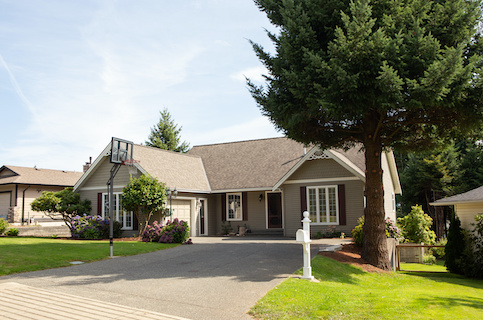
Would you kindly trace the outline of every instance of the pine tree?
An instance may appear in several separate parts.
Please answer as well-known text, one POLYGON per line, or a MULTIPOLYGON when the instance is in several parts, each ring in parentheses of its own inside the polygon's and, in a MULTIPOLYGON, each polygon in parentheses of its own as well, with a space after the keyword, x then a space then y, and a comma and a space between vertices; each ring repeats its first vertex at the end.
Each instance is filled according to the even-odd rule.
POLYGON ((147 141, 145 143, 147 146, 160 148, 161 149, 175 151, 184 153, 189 150, 189 144, 185 141, 180 144, 180 138, 181 126, 179 129, 178 126, 171 118, 171 116, 167 109, 163 109, 165 110, 159 112, 161 116, 158 124, 153 127, 147 141))
POLYGON ((447 244, 445 246, 445 265, 450 273, 464 274, 464 253, 466 245, 465 237, 463 232, 459 218, 456 215, 451 222, 448 232, 447 240, 447 244))
POLYGON ((324 148, 363 146, 366 167, 365 182, 366 206, 362 255, 369 263, 389 270, 384 223, 384 211, 381 155, 384 149, 398 146, 402 149, 415 150, 432 146, 436 140, 451 136, 458 131, 471 129, 481 124, 483 118, 482 105, 481 52, 475 30, 480 14, 480 1, 450 0, 433 1, 425 0, 254 0, 260 9, 278 29, 279 33, 267 33, 275 46, 276 54, 268 53, 259 45, 252 43, 255 52, 270 73, 266 77, 267 85, 259 87, 248 81, 252 95, 264 114, 288 137, 306 144, 316 144, 324 148))

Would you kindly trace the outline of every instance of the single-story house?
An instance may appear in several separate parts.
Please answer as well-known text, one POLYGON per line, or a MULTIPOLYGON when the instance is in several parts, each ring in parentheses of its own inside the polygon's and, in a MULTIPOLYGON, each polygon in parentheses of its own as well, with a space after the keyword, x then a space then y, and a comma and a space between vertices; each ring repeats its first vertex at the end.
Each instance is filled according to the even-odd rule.
POLYGON ((51 221, 49 217, 46 217, 44 213, 32 211, 30 205, 32 201, 40 196, 43 191, 52 191, 54 192, 62 190, 67 187, 73 187, 82 175, 82 172, 77 172, 56 170, 24 167, 4 165, 0 169, 0 218, 4 218, 10 223, 21 223, 22 219, 26 222, 47 220, 51 221))
POLYGON ((475 215, 479 214, 483 214, 483 186, 477 188, 464 193, 459 194, 441 199, 434 202, 430 203, 430 205, 437 206, 454 206, 454 210, 456 214, 459 218, 461 222, 461 227, 468 230, 472 230, 474 228, 471 224, 475 223, 475 215))
MULTIPOLYGON (((191 236, 212 235, 221 234, 223 226, 229 223, 236 233, 238 227, 245 227, 253 233, 273 233, 294 237, 297 229, 301 228, 302 211, 309 210, 312 232, 335 230, 349 234, 363 214, 365 202, 364 198, 365 170, 364 154, 357 148, 346 150, 321 150, 317 147, 307 147, 288 138, 265 139, 196 146, 185 154, 138 145, 133 146, 134 172, 130 173, 127 167, 122 165, 114 180, 115 210, 116 218, 122 222, 123 229, 134 233, 138 226, 132 213, 123 212, 120 208, 122 189, 128 182, 131 174, 137 178, 145 172, 165 183, 168 189, 179 191, 167 204, 172 208, 173 217, 189 221, 191 236)), ((75 185, 74 191, 79 192, 82 198, 91 200, 94 214, 106 216, 107 184, 113 164, 109 160, 111 147, 109 143, 75 185)), ((386 215, 395 221, 395 195, 401 192, 397 170, 392 152, 384 152, 382 159, 386 215)))

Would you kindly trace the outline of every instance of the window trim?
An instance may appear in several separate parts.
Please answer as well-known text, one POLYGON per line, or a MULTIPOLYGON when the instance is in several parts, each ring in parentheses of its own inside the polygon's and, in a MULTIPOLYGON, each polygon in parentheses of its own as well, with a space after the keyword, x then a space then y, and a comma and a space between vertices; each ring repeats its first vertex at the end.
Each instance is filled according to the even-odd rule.
MULTIPOLYGON (((118 221, 120 222, 122 226, 121 230, 134 230, 134 215, 132 211, 128 212, 124 209, 124 221, 119 221, 119 215, 116 213, 120 211, 114 208, 114 220, 118 221), (125 222, 127 222, 127 215, 130 215, 131 226, 127 227, 125 227, 125 222)), ((108 198, 109 197, 109 193, 102 193, 102 218, 107 220, 108 216, 109 212, 108 213, 108 208, 106 208, 106 197, 108 198)), ((122 194, 122 192, 114 192, 113 195, 115 198, 115 202, 117 206, 119 203, 119 199, 122 194)))
POLYGON ((328 185, 326 186, 306 186, 306 192, 307 210, 310 215, 310 191, 311 189, 315 190, 316 200, 316 217, 317 221, 312 221, 310 225, 340 225, 340 213, 339 202, 338 185, 328 185), (327 222, 321 222, 320 212, 319 189, 326 189, 326 212, 327 222), (330 222, 330 213, 329 194, 328 189, 333 188, 335 192, 336 217, 336 222, 330 222))
POLYGON ((234 193, 226 193, 226 213, 225 211, 226 217, 226 221, 243 221, 243 197, 242 192, 236 192, 234 193), (240 206, 239 204, 240 214, 240 218, 230 218, 229 213, 230 208, 229 203, 229 201, 230 195, 239 196, 240 200, 240 206))

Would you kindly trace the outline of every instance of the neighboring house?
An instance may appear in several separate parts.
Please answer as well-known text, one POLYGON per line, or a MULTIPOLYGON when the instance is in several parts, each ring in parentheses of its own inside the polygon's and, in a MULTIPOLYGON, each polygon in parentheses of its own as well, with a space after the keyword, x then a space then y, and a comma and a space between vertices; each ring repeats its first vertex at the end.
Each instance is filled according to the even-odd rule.
POLYGON ((483 214, 483 186, 480 187, 467 192, 456 195, 438 200, 434 202, 430 203, 430 205, 437 206, 454 206, 454 210, 456 214, 459 218, 461 222, 461 227, 468 230, 472 230, 474 228, 471 224, 476 222, 474 217, 478 214, 483 214))
POLYGON ((11 223, 21 223, 23 218, 24 222, 38 220, 51 220, 44 213, 32 211, 30 205, 32 201, 40 196, 43 191, 58 191, 62 190, 66 187, 73 187, 77 180, 82 176, 82 172, 76 172, 56 170, 11 166, 4 165, 0 169, 0 218, 5 218, 11 223))
MULTIPOLYGON (((221 234, 223 224, 230 223, 234 230, 245 226, 254 233, 277 233, 294 238, 297 229, 301 228, 302 211, 309 210, 312 223, 312 232, 325 232, 333 229, 349 234, 356 224, 359 217, 363 216, 365 174, 364 155, 355 148, 348 150, 320 150, 316 147, 307 148, 302 144, 287 138, 266 139, 196 146, 185 154, 137 145, 133 149, 133 158, 139 162, 134 164, 133 176, 138 177, 145 172, 165 183, 168 188, 177 190, 178 194, 168 204, 173 210, 173 217, 189 221, 191 236, 221 234)), ((106 216, 107 186, 113 164, 109 160, 111 147, 109 143, 73 188, 84 199, 92 201, 93 214, 106 216)), ((395 221, 395 194, 402 192, 392 152, 385 152, 382 157, 386 215, 395 221)), ((115 206, 114 210, 117 220, 121 221, 124 230, 134 234, 139 226, 133 214, 121 210, 122 190, 129 180, 131 174, 126 166, 121 167, 114 180, 115 206)), ((158 222, 161 217, 154 217, 158 222)))

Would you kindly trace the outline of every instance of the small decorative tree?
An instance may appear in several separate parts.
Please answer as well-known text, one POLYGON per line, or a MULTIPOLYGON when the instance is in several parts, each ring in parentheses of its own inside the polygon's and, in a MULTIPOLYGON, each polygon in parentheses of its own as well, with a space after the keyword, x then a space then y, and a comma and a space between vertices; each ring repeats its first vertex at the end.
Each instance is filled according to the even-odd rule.
POLYGON ((40 197, 35 199, 31 204, 32 211, 43 212, 52 219, 56 220, 60 217, 71 230, 72 228, 72 220, 75 216, 87 214, 91 211, 91 202, 86 199, 81 201, 80 195, 74 192, 72 187, 69 187, 57 192, 44 191, 40 197))
POLYGON ((136 178, 131 177, 129 182, 123 190, 122 203, 123 208, 129 211, 133 211, 136 215, 141 226, 139 235, 143 234, 153 214, 159 213, 163 216, 165 212, 164 209, 166 202, 166 187, 164 183, 160 182, 155 178, 143 173, 142 177, 136 178))
POLYGON ((428 245, 431 245, 435 243, 436 236, 434 232, 430 228, 432 224, 432 219, 429 215, 425 214, 423 210, 421 205, 413 206, 411 212, 406 216, 402 218, 398 218, 398 222, 401 226, 402 232, 403 237, 409 242, 420 243, 422 242, 428 245))

